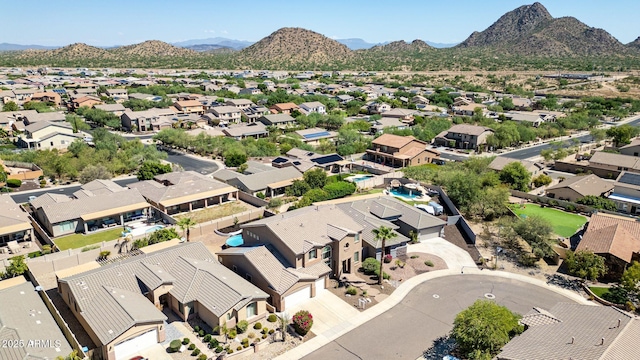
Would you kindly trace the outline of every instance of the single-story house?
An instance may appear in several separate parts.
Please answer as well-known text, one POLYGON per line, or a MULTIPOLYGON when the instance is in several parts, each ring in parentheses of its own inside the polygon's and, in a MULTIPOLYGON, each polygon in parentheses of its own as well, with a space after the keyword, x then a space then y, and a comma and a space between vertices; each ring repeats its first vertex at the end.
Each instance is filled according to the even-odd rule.
POLYGON ((267 126, 275 126, 281 128, 294 125, 296 124, 296 119, 289 115, 284 113, 280 114, 264 115, 257 120, 267 126))
POLYGON ((636 214, 640 213, 640 174, 623 171, 619 175, 614 184, 613 192, 608 197, 608 199, 613 201, 616 203, 618 211, 632 214, 636 214))
POLYGON ((101 358, 108 360, 128 359, 143 350, 166 340, 166 316, 160 309, 168 306, 183 322, 196 316, 213 328, 225 324, 231 328, 244 319, 252 323, 265 317, 267 294, 219 263, 201 242, 181 244, 155 251, 148 249, 144 255, 132 257, 85 272, 58 279, 58 291, 86 332, 96 345, 101 358))
POLYGON ((303 178, 303 174, 294 167, 272 168, 268 171, 258 172, 252 174, 246 175, 224 169, 219 171, 214 174, 215 178, 225 182, 249 194, 254 195, 261 193, 267 197, 277 197, 285 194, 286 189, 292 185, 294 180, 299 180, 303 178), (227 180, 223 180, 226 175, 227 180), (232 174, 226 174, 227 172, 232 174))
POLYGON ((257 138, 267 137, 269 133, 268 132, 265 125, 260 122, 253 122, 255 123, 243 124, 238 124, 223 128, 223 133, 227 136, 239 140, 249 137, 257 138))
POLYGON ((94 108, 97 109, 112 113, 120 117, 126 110, 126 108, 121 104, 103 104, 101 105, 94 105, 94 108))
POLYGON ((86 233, 103 228, 122 226, 129 222, 145 218, 149 215, 149 205, 137 190, 124 188, 109 180, 95 180, 81 186, 72 196, 53 193, 46 193, 30 201, 31 206, 35 211, 35 216, 41 226, 53 237, 75 233, 86 233))
POLYGON ((33 241, 33 228, 28 215, 13 199, 9 194, 2 194, 0 197, 0 245, 4 245, 11 241, 33 241))
POLYGON ((152 180, 147 180, 129 184, 128 187, 139 192, 144 199, 164 213, 171 215, 189 212, 195 210, 209 207, 232 201, 238 198, 238 189, 216 180, 193 171, 185 171, 183 172, 175 172, 158 175, 152 180))
POLYGON ((584 176, 577 176, 566 179, 561 182, 546 189, 546 194, 550 197, 574 202, 588 195, 601 197, 602 196, 607 197, 614 187, 614 183, 610 181, 604 180, 597 176, 592 174, 584 176))
POLYGON ((311 128, 307 129, 295 131, 295 134, 299 135, 302 139, 301 140, 305 143, 311 145, 318 145, 322 139, 332 141, 336 139, 338 135, 338 133, 334 131, 328 131, 322 128, 311 128))
POLYGON ((542 173, 542 166, 534 162, 530 161, 511 158, 504 156, 498 156, 487 166, 491 169, 495 171, 500 171, 507 165, 513 162, 520 162, 529 173, 534 177, 535 177, 542 173))

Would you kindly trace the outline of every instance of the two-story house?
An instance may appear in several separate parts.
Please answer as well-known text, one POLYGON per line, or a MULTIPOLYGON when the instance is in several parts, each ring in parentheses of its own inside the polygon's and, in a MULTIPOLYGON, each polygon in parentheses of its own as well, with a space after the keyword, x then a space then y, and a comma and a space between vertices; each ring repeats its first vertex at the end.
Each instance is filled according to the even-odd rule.
POLYGON ((111 88, 106 90, 106 95, 109 97, 113 99, 117 102, 125 101, 129 98, 127 89, 119 88, 111 88))
POLYGON ((432 163, 434 159, 438 159, 441 155, 438 151, 427 148, 427 143, 423 141, 416 139, 412 136, 401 136, 390 134, 384 134, 372 141, 372 149, 367 149, 367 158, 372 161, 393 167, 404 167, 432 163))
POLYGON ((262 106, 254 105, 256 106, 246 107, 241 109, 241 115, 244 122, 253 123, 263 116, 271 114, 268 108, 262 106))
POLYGON ((58 122, 40 121, 24 126, 24 133, 19 136, 18 141, 19 146, 24 148, 41 150, 48 149, 65 149, 75 140, 82 137, 78 134, 74 134, 72 126, 68 123, 64 122, 58 122))
POLYGON ((439 146, 443 146, 466 149, 477 149, 481 146, 486 144, 486 138, 495 132, 491 129, 486 127, 473 125, 461 124, 452 126, 449 130, 446 130, 437 135, 435 139, 435 144, 439 146))
POLYGON ((198 114, 202 115, 204 112, 204 108, 202 103, 196 100, 184 100, 180 101, 176 101, 173 105, 180 113, 187 114, 198 114))
POLYGON ((300 106, 300 111, 305 114, 316 113, 322 114, 326 114, 326 109, 325 105, 320 102, 316 101, 314 102, 309 102, 301 103, 300 106))
POLYGON ((218 120, 220 125, 226 125, 232 123, 239 123, 241 120, 241 111, 239 108, 232 106, 217 106, 209 109, 207 112, 213 114, 214 118, 218 120))
POLYGON ((616 203, 618 211, 632 214, 636 214, 640 213, 640 174, 624 171, 619 175, 614 184, 613 191, 608 197, 608 199, 613 201, 616 203))
POLYGON ((11 241, 16 241, 20 242, 33 240, 33 228, 28 215, 12 198, 9 194, 2 194, 0 197, 0 245, 4 245, 11 241))
POLYGON ((134 111, 126 110, 121 116, 121 121, 122 127, 128 131, 138 131, 142 132, 158 130, 167 127, 171 127, 172 122, 169 118, 176 115, 175 111, 168 109, 162 109, 154 108, 149 110, 139 111, 134 111))
POLYGON ((328 276, 340 277, 345 273, 350 273, 357 270, 362 260, 362 231, 364 227, 335 205, 325 205, 304 208, 255 221, 241 226, 244 247, 225 250, 217 254, 222 263, 270 294, 272 304, 279 312, 317 295, 326 288, 328 276))
POLYGON ((48 103, 53 103, 58 108, 61 104, 61 97, 58 93, 50 91, 51 92, 39 92, 35 93, 31 96, 30 101, 38 101, 48 103))
POLYGON ((239 109, 243 109, 256 106, 251 100, 247 99, 228 99, 225 103, 226 105, 235 107, 239 109))
POLYGON ((291 103, 283 103, 275 104, 269 108, 272 113, 275 114, 285 114, 289 115, 295 110, 299 110, 299 106, 294 103, 290 102, 291 103))

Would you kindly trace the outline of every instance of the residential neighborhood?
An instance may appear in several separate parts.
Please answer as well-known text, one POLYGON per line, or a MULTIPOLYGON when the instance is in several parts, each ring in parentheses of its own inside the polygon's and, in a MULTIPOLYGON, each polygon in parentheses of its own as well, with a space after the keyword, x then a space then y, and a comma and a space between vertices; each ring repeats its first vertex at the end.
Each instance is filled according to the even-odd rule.
MULTIPOLYGON (((0 43, 0 359, 112 360, 305 359, 603 359, 636 359, 640 325, 640 78, 634 67, 639 40, 624 45, 571 17, 554 18, 539 2, 508 12, 489 28, 455 43, 388 41, 365 45, 362 39, 341 39, 299 28, 283 28, 257 42, 225 39, 241 29, 222 30, 225 13, 204 31, 212 38, 171 43, 154 40, 112 47, 76 43, 60 49, 0 43), (68 52, 85 54, 78 63, 68 52), (574 37, 584 50, 566 42, 574 37), (621 56, 612 61, 606 48, 621 56), (603 43, 596 53, 590 42, 603 43)), ((119 19, 112 19, 109 38, 129 38, 119 19)), ((269 19, 259 5, 249 13, 269 19)), ((287 14, 311 14, 291 8, 287 14)), ((183 18, 174 25, 191 27, 183 18)))

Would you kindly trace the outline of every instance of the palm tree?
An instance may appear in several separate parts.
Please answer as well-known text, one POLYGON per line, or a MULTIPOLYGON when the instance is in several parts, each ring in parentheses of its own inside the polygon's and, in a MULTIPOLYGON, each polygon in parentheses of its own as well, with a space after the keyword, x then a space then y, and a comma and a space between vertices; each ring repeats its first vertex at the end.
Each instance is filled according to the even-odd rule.
POLYGON ((386 241, 396 237, 398 235, 392 229, 384 226, 372 230, 372 232, 375 236, 376 241, 381 240, 382 242, 382 252, 380 260, 380 269, 378 277, 378 284, 381 285, 383 278, 383 265, 385 253, 386 241))
POLYGON ((189 217, 185 217, 180 219, 177 223, 177 225, 181 228, 183 232, 183 236, 185 236, 185 232, 186 232, 186 236, 187 242, 189 242, 190 234, 190 228, 198 224, 191 218, 189 217))

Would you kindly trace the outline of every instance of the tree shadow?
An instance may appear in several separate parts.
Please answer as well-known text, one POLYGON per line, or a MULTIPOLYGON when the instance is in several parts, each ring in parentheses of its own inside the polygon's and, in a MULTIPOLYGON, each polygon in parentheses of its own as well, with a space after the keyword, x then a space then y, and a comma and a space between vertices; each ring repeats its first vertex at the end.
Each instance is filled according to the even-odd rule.
POLYGON ((428 349, 423 352, 423 358, 427 360, 442 360, 444 357, 453 353, 456 347, 455 340, 448 335, 436 339, 433 343, 432 347, 428 349))

